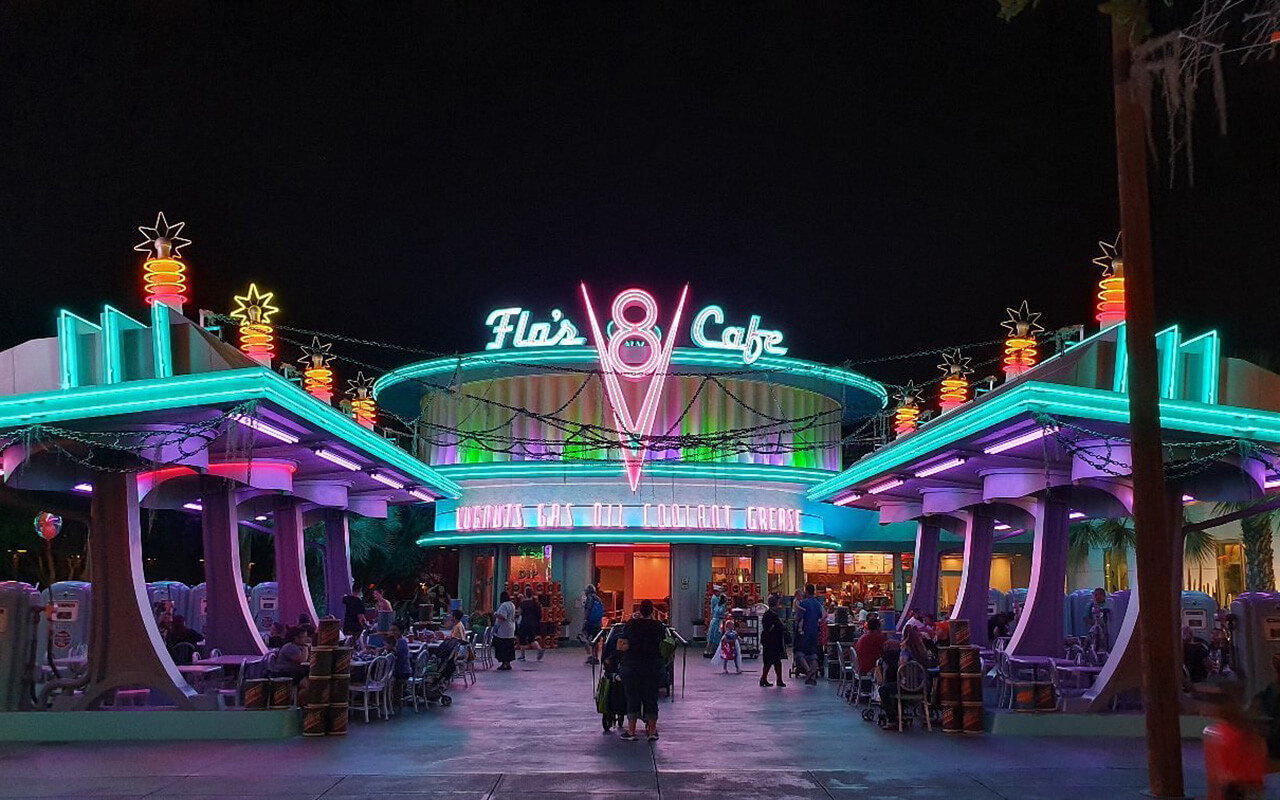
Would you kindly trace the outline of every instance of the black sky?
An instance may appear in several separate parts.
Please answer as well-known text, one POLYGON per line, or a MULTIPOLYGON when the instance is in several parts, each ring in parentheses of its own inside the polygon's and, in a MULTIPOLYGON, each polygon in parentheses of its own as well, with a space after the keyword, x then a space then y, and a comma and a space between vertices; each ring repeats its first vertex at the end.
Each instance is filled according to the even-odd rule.
MULTIPOLYGON (((652 288, 669 305, 687 279, 694 306, 720 301, 737 318, 755 310, 787 333, 792 355, 834 363, 998 337, 1005 307, 1027 297, 1051 327, 1090 320, 1096 242, 1117 228, 1106 20, 1086 3, 1051 3, 1011 24, 996 20, 993 2, 877 2, 873 3, 452 3, 248 4, 171 2, 139 4, 8 3, 0 15, 0 348, 52 332, 57 307, 93 314, 103 302, 140 310, 136 225, 151 223, 158 209, 186 222, 195 306, 227 311, 232 293, 252 278, 277 292, 283 323, 444 351, 479 349, 484 312, 501 304, 578 311, 575 284, 585 278, 603 294, 633 281, 652 288)), ((1273 280, 1280 255, 1280 140, 1275 109, 1280 67, 1265 61, 1229 71, 1231 133, 1220 139, 1206 123, 1197 141, 1197 184, 1169 189, 1153 174, 1161 319, 1195 331, 1218 326, 1232 352, 1273 347, 1279 334, 1273 280)), ((933 360, 864 368, 885 380, 933 377, 933 360)), ((403 354, 383 353, 388 366, 408 360, 403 354)))

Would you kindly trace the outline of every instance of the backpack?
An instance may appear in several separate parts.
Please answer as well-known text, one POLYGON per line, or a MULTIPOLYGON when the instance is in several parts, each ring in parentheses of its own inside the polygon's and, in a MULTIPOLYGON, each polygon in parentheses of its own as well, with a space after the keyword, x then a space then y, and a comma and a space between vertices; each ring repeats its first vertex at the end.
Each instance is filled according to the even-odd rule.
POLYGON ((671 629, 668 627, 665 632, 664 638, 660 641, 659 648, 660 654, 665 662, 671 662, 674 658, 678 643, 671 629))
POLYGON ((598 596, 593 595, 591 604, 588 609, 586 616, 587 621, 591 624, 596 625, 600 624, 604 615, 604 609, 603 604, 598 596))

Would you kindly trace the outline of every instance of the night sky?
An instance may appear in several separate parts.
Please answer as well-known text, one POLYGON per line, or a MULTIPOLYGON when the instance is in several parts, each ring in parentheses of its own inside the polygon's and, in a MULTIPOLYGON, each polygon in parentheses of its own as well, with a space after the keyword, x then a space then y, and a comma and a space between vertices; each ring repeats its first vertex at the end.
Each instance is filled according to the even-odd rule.
MULTIPOLYGON (((600 297, 633 282, 654 290, 668 315, 683 282, 690 282, 692 308, 719 301, 737 323, 753 312, 786 333, 792 356, 839 363, 999 337, 1005 307, 1028 298, 1050 328, 1091 320, 1097 239, 1113 237, 1117 224, 1107 21, 1087 3, 1050 3, 1012 23, 1000 22, 993 2, 802 3, 539 3, 297 4, 292 12, 224 3, 73 4, 7 3, 0 14, 0 348, 52 333, 56 308, 95 315, 104 301, 141 314, 139 224, 152 224, 157 209, 185 222, 195 307, 224 311, 249 279, 277 292, 281 323, 453 353, 481 349, 487 309, 520 304, 544 315, 557 305, 584 322, 575 287, 584 278, 600 297)), ((1194 332, 1218 326, 1233 353, 1273 347, 1279 333, 1273 280, 1280 257, 1280 138, 1274 109, 1280 66, 1264 60, 1228 71, 1231 131, 1225 139, 1213 132, 1205 94, 1195 187, 1152 174, 1160 318, 1194 332)), ((888 381, 935 376, 936 357, 860 368, 888 381)), ((414 358, 406 353, 361 351, 361 358, 393 366, 414 358)))

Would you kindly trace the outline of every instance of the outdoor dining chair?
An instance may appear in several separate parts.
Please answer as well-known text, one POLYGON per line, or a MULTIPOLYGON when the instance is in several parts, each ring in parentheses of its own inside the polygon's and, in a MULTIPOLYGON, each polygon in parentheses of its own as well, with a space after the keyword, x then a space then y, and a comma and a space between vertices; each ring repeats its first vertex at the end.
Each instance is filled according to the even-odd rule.
POLYGON ((899 664, 897 672, 897 716, 899 733, 903 728, 903 708, 917 707, 927 729, 932 730, 926 690, 927 675, 923 666, 915 661, 905 660, 899 664))
POLYGON ((363 710, 366 724, 369 722, 369 712, 373 711, 375 716, 386 716, 385 710, 388 681, 392 666, 390 660, 383 655, 367 663, 364 683, 350 686, 350 703, 349 710, 352 714, 363 710))

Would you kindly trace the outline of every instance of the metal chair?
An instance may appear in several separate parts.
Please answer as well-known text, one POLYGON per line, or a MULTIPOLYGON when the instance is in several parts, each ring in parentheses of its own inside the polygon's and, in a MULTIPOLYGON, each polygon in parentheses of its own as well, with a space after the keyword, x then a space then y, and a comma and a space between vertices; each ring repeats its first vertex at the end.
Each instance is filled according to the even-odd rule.
POLYGON ((431 660, 424 652, 414 661, 413 673, 405 682, 404 692, 401 701, 409 700, 412 704, 416 714, 420 703, 426 705, 426 693, 425 682, 431 660))
POLYGON ((836 687, 836 693, 838 697, 846 697, 848 692, 852 689, 852 682, 856 675, 855 665, 852 661, 857 657, 845 643, 835 643, 838 673, 836 687))
POLYGON ((1077 682, 1072 682, 1069 686, 1064 676, 1059 670, 1057 662, 1052 659, 1049 663, 1049 674, 1050 680, 1054 687, 1056 699, 1055 707, 1059 710, 1064 710, 1067 697, 1081 697, 1087 692, 1087 688, 1080 687, 1077 682))
POLYGON ((923 666, 912 660, 902 660, 897 669, 897 716, 899 733, 903 728, 903 709, 917 706, 928 730, 932 731, 926 690, 927 684, 927 674, 923 666))
POLYGON ((392 666, 391 661, 385 657, 377 657, 366 666, 366 677, 364 683, 350 686, 350 701, 349 712, 354 713, 363 710, 366 723, 369 723, 369 712, 373 711, 376 716, 384 715, 387 689, 387 682, 392 666))
POLYGON ((454 676, 462 678, 464 687, 468 685, 467 681, 468 677, 473 685, 477 679, 474 667, 474 661, 471 657, 471 646, 469 642, 466 642, 457 647, 454 654, 455 666, 454 676))
POLYGON ((482 668, 487 669, 492 668, 493 654, 493 628, 489 625, 480 636, 478 642, 473 641, 472 646, 475 654, 476 660, 480 662, 482 668))

